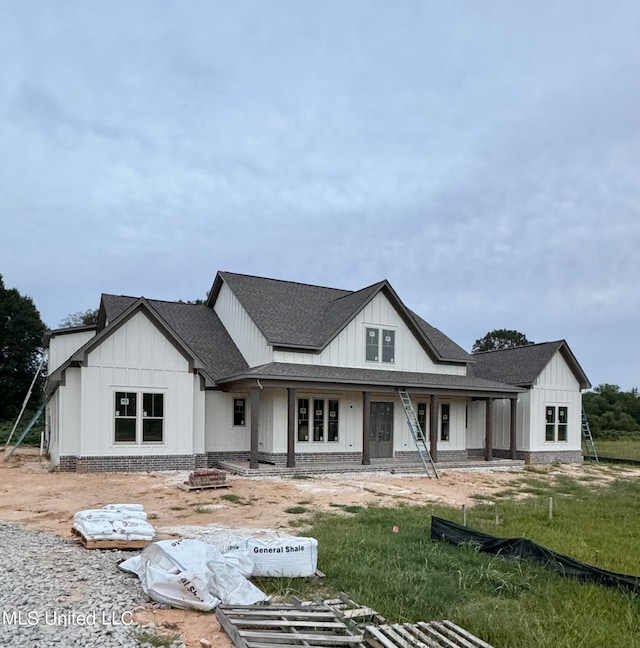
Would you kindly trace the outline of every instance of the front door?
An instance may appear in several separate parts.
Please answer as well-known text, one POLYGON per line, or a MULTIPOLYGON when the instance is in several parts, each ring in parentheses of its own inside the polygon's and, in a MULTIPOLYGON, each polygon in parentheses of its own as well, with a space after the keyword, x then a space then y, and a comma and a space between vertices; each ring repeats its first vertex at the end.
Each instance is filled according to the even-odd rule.
POLYGON ((371 402, 370 415, 370 427, 369 450, 371 458, 389 458, 393 456, 393 402, 371 402))

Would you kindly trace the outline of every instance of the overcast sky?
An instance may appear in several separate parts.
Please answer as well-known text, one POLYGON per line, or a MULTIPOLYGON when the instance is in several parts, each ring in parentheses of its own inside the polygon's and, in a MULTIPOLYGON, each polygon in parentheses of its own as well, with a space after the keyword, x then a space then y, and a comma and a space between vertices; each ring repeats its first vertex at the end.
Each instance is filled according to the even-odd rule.
POLYGON ((593 384, 612 383, 627 389, 640 386, 640 6, 638 0, 461 1, 409 0, 295 0, 63 1, 0 0, 0 271, 6 284, 33 298, 46 324, 54 329, 70 313, 98 307, 101 292, 174 300, 205 297, 218 269, 357 290, 387 277, 406 304, 469 351, 474 341, 496 327, 517 329, 536 342, 565 338, 593 384))

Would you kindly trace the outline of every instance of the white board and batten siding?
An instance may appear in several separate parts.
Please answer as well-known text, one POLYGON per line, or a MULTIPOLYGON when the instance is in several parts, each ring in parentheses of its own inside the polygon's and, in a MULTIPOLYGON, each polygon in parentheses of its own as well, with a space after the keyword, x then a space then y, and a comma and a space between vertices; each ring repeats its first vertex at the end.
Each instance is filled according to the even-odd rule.
POLYGON ((79 349, 86 343, 96 335, 94 330, 86 331, 64 332, 56 332, 50 339, 48 351, 48 367, 47 369, 49 376, 59 367, 63 364, 79 349))
POLYGON ((465 366, 449 365, 434 363, 384 294, 378 293, 345 327, 328 345, 322 352, 316 354, 291 351, 275 351, 273 355, 274 362, 295 363, 402 371, 465 375, 465 366), (365 351, 366 328, 388 329, 395 331, 394 363, 367 362, 365 351))
POLYGON ((271 362, 273 358, 273 351, 264 336, 230 288, 224 281, 215 302, 214 309, 219 318, 248 364, 253 367, 271 362))
MULTIPOLYGON (((75 454, 80 456, 125 455, 191 454, 194 450, 194 403, 199 399, 194 393, 196 382, 187 360, 151 321, 142 313, 137 313, 88 354, 86 366, 78 377, 78 385, 69 383, 75 372, 68 372, 64 398, 76 399, 79 406, 66 408, 71 412, 76 409, 75 422, 71 413, 66 416, 63 411, 65 437, 76 447, 61 448, 61 454, 75 454), (136 392, 140 400, 143 393, 162 393, 164 397, 163 443, 114 443, 115 415, 115 392, 136 392), (78 434, 69 435, 69 429, 65 426, 70 422, 79 427, 78 434)), ((204 447, 204 439, 196 445, 204 447)), ((139 419, 138 436, 141 424, 139 419)))
POLYGON ((531 421, 531 450, 581 450, 581 422, 582 400, 579 382, 560 353, 558 351, 537 378, 530 395, 531 421), (545 442, 545 407, 552 406, 568 406, 568 438, 566 442, 545 442))

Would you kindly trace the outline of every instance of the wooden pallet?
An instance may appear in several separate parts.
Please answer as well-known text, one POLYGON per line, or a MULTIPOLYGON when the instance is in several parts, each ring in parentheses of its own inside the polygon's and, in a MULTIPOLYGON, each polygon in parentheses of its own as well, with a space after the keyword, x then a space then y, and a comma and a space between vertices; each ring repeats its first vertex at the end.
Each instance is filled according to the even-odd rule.
POLYGON ((184 482, 177 485, 179 488, 185 491, 204 490, 209 489, 226 488, 230 488, 232 484, 224 483, 225 482, 220 483, 203 485, 195 485, 184 482))
POLYGON ((335 611, 322 604, 313 604, 306 606, 289 605, 219 606, 216 610, 216 617, 237 648, 270 648, 276 646, 291 648, 300 646, 325 648, 331 646, 353 648, 365 648, 363 632, 353 632, 342 620, 337 617, 335 611))
POLYGON ((141 540, 119 540, 99 539, 93 540, 85 538, 83 534, 76 529, 72 527, 71 532, 73 536, 77 538, 86 549, 108 549, 131 550, 142 549, 149 545, 153 541, 141 540))
POLYGON ((372 648, 492 648, 492 646, 453 623, 447 620, 439 622, 408 624, 399 624, 375 626, 365 626, 365 642, 372 648))

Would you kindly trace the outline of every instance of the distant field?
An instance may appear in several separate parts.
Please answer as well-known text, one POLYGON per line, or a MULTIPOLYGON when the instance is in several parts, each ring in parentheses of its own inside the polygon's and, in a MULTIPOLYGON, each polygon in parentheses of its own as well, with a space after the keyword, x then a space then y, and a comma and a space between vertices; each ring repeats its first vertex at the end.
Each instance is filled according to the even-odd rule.
POLYGON ((636 440, 603 440, 595 439, 594 441, 597 454, 604 457, 627 459, 631 459, 640 461, 640 439, 636 440))

